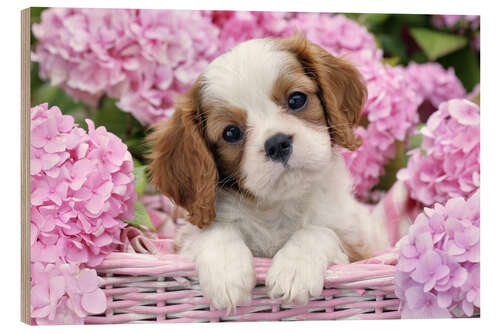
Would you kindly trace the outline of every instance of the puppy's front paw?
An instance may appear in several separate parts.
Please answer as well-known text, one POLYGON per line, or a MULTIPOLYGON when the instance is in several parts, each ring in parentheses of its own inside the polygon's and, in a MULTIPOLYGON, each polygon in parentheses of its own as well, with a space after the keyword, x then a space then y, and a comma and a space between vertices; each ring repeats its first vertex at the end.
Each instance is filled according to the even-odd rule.
MULTIPOLYGON (((274 256, 272 264, 267 274, 266 284, 270 298, 281 298, 283 302, 299 305, 303 305, 307 303, 311 297, 316 297, 320 295, 323 289, 324 277, 327 267, 327 263, 324 258, 320 258, 305 254, 301 251, 300 247, 294 246, 289 246, 282 249, 274 256)), ((338 259, 339 262, 347 262, 347 257, 341 252, 338 259)))
POLYGON ((325 269, 325 265, 321 263, 315 262, 315 258, 307 257, 298 253, 291 253, 295 251, 286 251, 286 249, 282 249, 274 256, 272 264, 267 274, 266 281, 269 296, 272 298, 279 298, 286 303, 292 303, 298 305, 303 305, 307 303, 310 297, 318 296, 322 293, 325 269))
POLYGON ((236 306, 245 305, 249 305, 252 299, 252 291, 256 284, 253 262, 253 257, 248 249, 243 246, 225 251, 203 255, 200 256, 197 261, 197 267, 201 290, 204 296, 208 298, 213 305, 219 310, 226 309, 228 313, 235 310, 236 306))

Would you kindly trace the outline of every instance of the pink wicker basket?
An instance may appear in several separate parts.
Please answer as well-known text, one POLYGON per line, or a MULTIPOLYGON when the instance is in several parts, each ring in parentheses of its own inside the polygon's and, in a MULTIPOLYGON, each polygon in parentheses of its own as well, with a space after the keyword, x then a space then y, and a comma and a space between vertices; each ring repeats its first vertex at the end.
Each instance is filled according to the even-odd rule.
MULTIPOLYGON (((173 244, 172 237, 177 229, 172 222, 163 239, 155 234, 141 231, 134 228, 126 228, 122 233, 122 252, 114 252, 107 256, 97 270, 102 279, 101 287, 107 296, 107 308, 104 314, 86 317, 86 324, 173 322, 263 321, 300 320, 371 319, 393 319, 400 318, 399 301, 394 292, 395 265, 397 261, 397 251, 391 250, 367 260, 347 265, 330 266, 325 276, 324 289, 320 297, 311 299, 305 306, 285 305, 268 297, 264 284, 267 271, 271 263, 271 259, 261 258, 254 259, 257 285, 253 291, 253 300, 249 306, 238 307, 235 313, 227 314, 225 310, 216 310, 201 293, 194 264, 185 257, 173 253, 173 244)), ((389 236, 393 245, 398 237, 400 215, 396 203, 398 194, 391 190, 384 198, 382 205, 386 218, 389 236)), ((144 197, 143 201, 151 208, 150 215, 154 219, 158 214, 169 217, 175 216, 175 207, 165 208, 165 202, 161 203, 152 197, 144 197)))
POLYGON ((309 320, 360 319, 389 319, 400 318, 399 301, 394 294, 394 266, 389 264, 359 263, 332 266, 327 271, 322 295, 311 300, 307 305, 298 307, 281 305, 279 301, 270 299, 267 295, 264 285, 266 273, 271 263, 270 259, 256 258, 254 263, 257 277, 257 285, 253 292, 253 302, 248 306, 238 307, 235 313, 228 314, 224 311, 215 310, 201 293, 197 279, 194 264, 178 254, 159 256, 147 254, 125 253, 111 253, 97 269, 103 280, 102 287, 108 299, 107 309, 104 315, 87 317, 86 324, 159 322, 195 322, 309 320))

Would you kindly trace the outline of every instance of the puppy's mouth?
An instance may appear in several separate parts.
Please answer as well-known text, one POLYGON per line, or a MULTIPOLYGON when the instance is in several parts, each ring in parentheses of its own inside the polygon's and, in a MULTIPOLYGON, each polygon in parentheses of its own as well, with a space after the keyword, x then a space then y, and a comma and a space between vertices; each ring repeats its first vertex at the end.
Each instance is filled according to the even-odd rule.
POLYGON ((302 165, 297 165, 290 157, 290 159, 279 164, 275 163, 273 166, 271 174, 271 183, 278 184, 283 178, 294 177, 298 176, 302 177, 306 174, 314 173, 315 170, 306 166, 302 165))

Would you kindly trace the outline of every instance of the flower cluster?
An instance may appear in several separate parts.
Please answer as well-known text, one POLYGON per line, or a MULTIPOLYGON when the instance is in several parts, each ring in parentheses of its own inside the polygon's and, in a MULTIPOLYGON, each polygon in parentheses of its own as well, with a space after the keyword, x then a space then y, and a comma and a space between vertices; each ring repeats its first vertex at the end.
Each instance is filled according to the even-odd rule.
POLYGON ((218 48, 220 53, 224 53, 239 43, 253 38, 272 37, 285 37, 290 36, 293 32, 289 23, 290 19, 293 17, 293 14, 282 12, 256 12, 234 11, 214 11, 206 13, 212 20, 215 25, 220 29, 219 42, 218 48))
POLYGON ((353 58, 359 58, 361 53, 364 57, 378 60, 382 59, 382 51, 377 48, 373 35, 363 26, 347 18, 343 15, 336 15, 320 13, 297 13, 275 12, 246 12, 224 11, 215 11, 210 13, 214 22, 220 29, 220 52, 226 51, 240 42, 253 38, 270 37, 289 37, 298 32, 304 33, 310 41, 318 44, 334 55, 349 55, 353 58))
MULTIPOLYGON (((59 108, 42 104, 31 109, 30 180, 30 191, 31 208, 30 212, 31 246, 31 261, 39 267, 40 272, 45 270, 56 276, 63 276, 64 265, 69 264, 72 277, 79 274, 78 269, 82 266, 94 266, 99 264, 107 254, 111 252, 119 242, 121 229, 126 225, 120 219, 133 219, 134 213, 133 205, 137 197, 134 187, 135 178, 131 172, 133 167, 132 157, 120 139, 102 127, 96 129, 92 121, 88 120, 88 135, 83 128, 76 127, 73 117, 62 114, 59 108)), ((60 307, 51 303, 51 321, 54 318, 53 310, 60 307)), ((32 288, 36 287, 39 281, 32 275, 32 288)), ((42 321, 49 320, 40 314, 37 318, 42 321)), ((64 302, 62 295, 54 301, 64 302)))
POLYGON ((464 198, 452 198, 444 206, 438 203, 432 209, 427 208, 417 217, 408 234, 398 244, 400 251, 397 267, 396 280, 396 294, 401 300, 402 318, 424 318, 460 316, 464 314, 472 317, 475 307, 479 308, 480 304, 479 286, 480 282, 479 276, 480 266, 479 260, 480 234, 480 213, 479 190, 466 201, 464 198))
POLYGON ((350 60, 359 65, 367 61, 376 61, 382 59, 383 51, 377 48, 374 36, 363 26, 351 20, 340 14, 335 15, 316 13, 299 13, 291 23, 294 31, 300 31, 304 32, 309 40, 321 46, 326 50, 336 56, 348 56, 350 60))
POLYGON ((480 111, 477 105, 467 100, 453 99, 440 105, 438 110, 430 116, 425 127, 420 130, 423 136, 422 148, 411 151, 407 167, 398 172, 397 177, 409 187, 411 197, 427 206, 437 203, 445 203, 449 198, 460 197, 468 198, 479 188, 480 178, 480 111))
POLYGON ((406 74, 410 83, 419 96, 424 100, 429 100, 436 109, 443 102, 456 98, 464 98, 466 92, 461 82, 455 74, 454 70, 452 67, 446 70, 438 63, 431 63, 419 64, 411 62, 406 69, 406 74))
POLYGON ((123 110, 132 113, 142 124, 149 124, 169 116, 173 111, 174 98, 179 93, 184 92, 208 63, 215 57, 217 49, 218 28, 213 25, 210 18, 197 11, 174 11, 152 10, 51 8, 42 12, 41 23, 33 25, 33 32, 38 41, 33 57, 40 65, 40 75, 42 79, 50 79, 52 85, 60 86, 75 98, 95 104, 103 94, 118 99, 118 106, 123 110))
POLYGON ((86 268, 80 269, 78 265, 59 262, 45 265, 39 262, 31 263, 31 270, 32 285, 31 292, 31 313, 32 321, 38 325, 51 324, 83 324, 85 317, 89 314, 98 314, 104 312, 106 305, 106 297, 103 291, 99 288, 100 280, 95 270, 86 268))
POLYGON ((365 198, 368 194, 370 189, 377 183, 379 178, 384 172, 383 165, 395 156, 395 141, 404 141, 419 121, 417 111, 421 98, 417 95, 408 81, 404 68, 385 65, 378 62, 370 62, 359 67, 368 89, 368 98, 363 113, 369 122, 366 129, 358 126, 355 133, 363 139, 363 145, 356 151, 344 151, 344 157, 353 177, 355 192, 358 197, 365 198))

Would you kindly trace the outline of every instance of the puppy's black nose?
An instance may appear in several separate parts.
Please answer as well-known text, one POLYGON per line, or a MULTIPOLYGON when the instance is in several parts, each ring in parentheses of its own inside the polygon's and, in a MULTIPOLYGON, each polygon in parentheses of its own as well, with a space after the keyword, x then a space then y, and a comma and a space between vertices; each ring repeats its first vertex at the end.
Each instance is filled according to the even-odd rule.
POLYGON ((292 141, 293 141, 292 137, 283 133, 279 133, 274 135, 266 140, 264 146, 266 154, 271 160, 285 164, 288 160, 292 152, 292 141))

